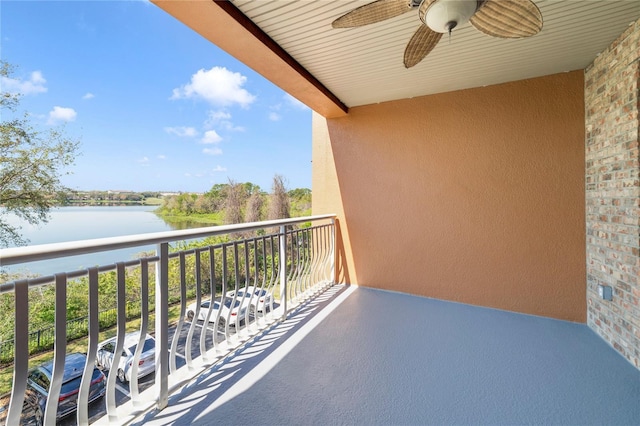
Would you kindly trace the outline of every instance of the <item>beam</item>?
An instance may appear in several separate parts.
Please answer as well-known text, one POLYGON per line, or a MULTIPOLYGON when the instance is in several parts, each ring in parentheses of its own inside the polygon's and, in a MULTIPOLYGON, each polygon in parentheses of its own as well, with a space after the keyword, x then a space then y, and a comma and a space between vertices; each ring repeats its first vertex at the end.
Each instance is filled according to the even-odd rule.
POLYGON ((344 104, 307 70, 294 59, 280 46, 229 1, 195 0, 150 0, 157 6, 201 35, 205 38, 261 75, 318 113, 327 118, 344 117, 348 112, 348 107, 344 104))

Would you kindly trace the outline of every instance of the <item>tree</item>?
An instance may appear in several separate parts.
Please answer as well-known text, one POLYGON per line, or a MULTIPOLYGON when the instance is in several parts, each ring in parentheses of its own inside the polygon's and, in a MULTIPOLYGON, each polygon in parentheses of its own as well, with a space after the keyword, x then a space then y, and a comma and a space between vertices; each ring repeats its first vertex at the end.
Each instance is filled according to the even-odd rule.
POLYGON ((272 192, 270 195, 269 200, 268 219, 270 220, 281 219, 290 217, 290 201, 285 187, 284 178, 280 175, 275 175, 273 179, 272 192))
POLYGON ((229 184, 226 188, 226 195, 224 205, 224 216, 226 224, 234 224, 243 222, 242 206, 244 203, 244 199, 243 195, 244 191, 243 185, 232 180, 229 180, 229 184))
POLYGON ((256 186, 250 196, 247 202, 246 210, 245 215, 245 222, 257 222, 261 220, 262 207, 263 203, 263 196, 258 186, 256 186))
POLYGON ((206 214, 215 213, 214 206, 210 197, 208 197, 204 194, 199 194, 196 199, 194 205, 194 211, 199 214, 206 214))
MULTIPOLYGON (((0 206, 5 207, 0 213, 0 246, 23 245, 27 243, 21 236, 19 227, 8 223, 5 213, 12 213, 34 225, 48 221, 50 209, 65 198, 65 194, 70 190, 61 183, 61 176, 66 175, 65 168, 73 164, 79 148, 79 142, 66 137, 62 129, 37 130, 31 123, 29 114, 25 112, 22 118, 16 118, 21 94, 2 91, 0 95, 0 110, 3 116, 12 116, 7 120, 0 123, 0 206)), ((0 80, 9 80, 14 68, 5 61, 0 61, 0 80)))

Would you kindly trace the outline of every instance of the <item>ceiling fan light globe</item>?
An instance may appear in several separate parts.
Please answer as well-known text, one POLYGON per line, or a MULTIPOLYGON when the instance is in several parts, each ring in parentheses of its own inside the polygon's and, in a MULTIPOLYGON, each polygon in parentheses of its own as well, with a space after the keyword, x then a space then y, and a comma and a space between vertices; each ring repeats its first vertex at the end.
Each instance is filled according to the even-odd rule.
POLYGON ((453 28, 457 28, 467 23, 476 11, 478 4, 477 0, 436 0, 434 1, 424 0, 419 9, 419 17, 425 24, 435 32, 444 33, 449 33, 453 28))

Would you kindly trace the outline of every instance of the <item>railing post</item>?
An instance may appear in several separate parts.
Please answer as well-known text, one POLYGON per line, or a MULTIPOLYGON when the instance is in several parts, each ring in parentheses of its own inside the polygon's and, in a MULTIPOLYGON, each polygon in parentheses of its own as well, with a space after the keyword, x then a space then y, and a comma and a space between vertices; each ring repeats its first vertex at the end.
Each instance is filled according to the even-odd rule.
POLYGON ((283 309, 282 319, 285 320, 287 315, 287 282, 286 259, 286 226, 282 225, 284 226, 280 226, 280 239, 279 256, 280 264, 279 268, 280 274, 280 291, 281 305, 283 309))
POLYGON ((169 251, 169 244, 165 242, 157 245, 157 255, 160 259, 156 264, 155 319, 155 338, 156 342, 155 359, 155 386, 157 386, 157 410, 163 410, 168 405, 168 363, 169 359, 168 336, 168 273, 169 251))

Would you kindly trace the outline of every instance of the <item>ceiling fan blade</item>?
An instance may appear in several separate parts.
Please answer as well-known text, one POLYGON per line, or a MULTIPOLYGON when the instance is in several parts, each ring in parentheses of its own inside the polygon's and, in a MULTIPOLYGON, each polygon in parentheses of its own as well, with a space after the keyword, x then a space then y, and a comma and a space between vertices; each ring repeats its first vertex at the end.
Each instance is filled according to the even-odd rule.
POLYGON ((420 62, 436 45, 442 36, 442 33, 439 33, 432 30, 426 25, 421 25, 412 37, 405 48, 404 57, 404 64, 406 68, 412 67, 420 62))
POLYGON ((529 0, 486 0, 471 18, 470 22, 477 30, 493 37, 506 38, 520 38, 533 36, 542 30, 543 23, 543 19, 540 11, 533 1, 529 0))
POLYGON ((412 9, 408 0, 378 0, 359 7, 332 21, 332 28, 345 28, 358 27, 378 22, 398 16, 412 9))

